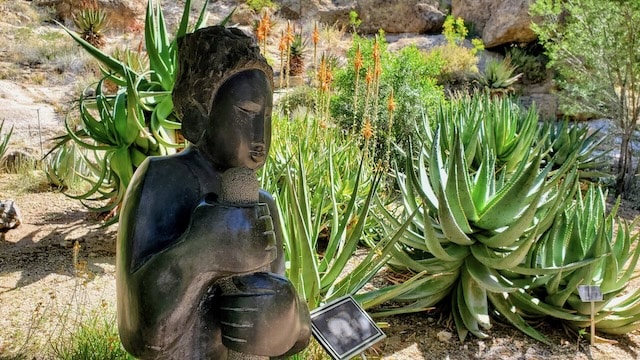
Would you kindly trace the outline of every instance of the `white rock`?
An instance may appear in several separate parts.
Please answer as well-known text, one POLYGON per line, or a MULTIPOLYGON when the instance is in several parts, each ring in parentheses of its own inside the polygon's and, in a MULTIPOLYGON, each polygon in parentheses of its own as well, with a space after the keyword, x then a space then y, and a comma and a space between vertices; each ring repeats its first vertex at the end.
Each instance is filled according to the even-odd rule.
POLYGON ((451 333, 447 331, 441 331, 437 333, 437 339, 441 342, 443 342, 448 343, 452 337, 453 336, 452 333, 451 333))

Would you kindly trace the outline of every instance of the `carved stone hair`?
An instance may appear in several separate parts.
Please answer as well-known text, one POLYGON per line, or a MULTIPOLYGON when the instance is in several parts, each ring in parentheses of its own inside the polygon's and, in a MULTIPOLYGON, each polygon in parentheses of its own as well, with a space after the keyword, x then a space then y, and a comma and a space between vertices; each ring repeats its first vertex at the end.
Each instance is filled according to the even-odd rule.
POLYGON ((212 26, 197 30, 178 39, 178 63, 177 76, 172 95, 175 110, 177 115, 182 121, 182 132, 184 137, 191 142, 196 142, 204 128, 208 123, 213 101, 219 89, 225 81, 242 71, 251 70, 260 70, 264 72, 273 89, 273 71, 261 54, 259 48, 253 39, 237 28, 226 28, 222 26, 212 26))

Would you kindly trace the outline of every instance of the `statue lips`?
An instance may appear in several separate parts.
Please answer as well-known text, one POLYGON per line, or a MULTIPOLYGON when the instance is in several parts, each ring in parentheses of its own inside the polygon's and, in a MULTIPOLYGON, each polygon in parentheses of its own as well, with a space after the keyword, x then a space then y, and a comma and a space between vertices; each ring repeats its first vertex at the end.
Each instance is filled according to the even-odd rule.
POLYGON ((266 147, 264 143, 260 142, 252 142, 251 145, 250 155, 252 160, 256 163, 260 165, 264 163, 266 156, 266 147))

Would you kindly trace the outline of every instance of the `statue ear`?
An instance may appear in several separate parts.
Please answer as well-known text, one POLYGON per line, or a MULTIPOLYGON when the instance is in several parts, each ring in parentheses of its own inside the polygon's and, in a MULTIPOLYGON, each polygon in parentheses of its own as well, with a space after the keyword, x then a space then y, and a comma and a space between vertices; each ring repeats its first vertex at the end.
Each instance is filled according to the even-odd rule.
POLYGON ((205 130, 205 121, 201 112, 196 109, 192 107, 187 107, 189 108, 183 109, 182 116, 182 134, 190 143, 195 143, 201 138, 202 134, 205 130))

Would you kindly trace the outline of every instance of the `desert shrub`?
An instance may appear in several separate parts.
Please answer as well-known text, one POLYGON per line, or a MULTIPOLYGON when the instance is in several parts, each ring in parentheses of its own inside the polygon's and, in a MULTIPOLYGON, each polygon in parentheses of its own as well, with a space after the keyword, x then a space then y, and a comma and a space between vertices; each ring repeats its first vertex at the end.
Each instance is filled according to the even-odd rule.
POLYGON ((507 53, 511 58, 512 65, 515 66, 517 72, 523 73, 522 80, 523 84, 533 84, 543 82, 547 77, 547 72, 546 65, 549 59, 540 51, 536 52, 535 48, 531 46, 520 47, 518 46, 513 46, 507 50, 507 53))
MULTIPOLYGON (((395 141, 406 145, 406 140, 410 139, 411 135, 414 131, 413 122, 422 116, 424 112, 430 112, 443 98, 442 86, 437 85, 436 78, 444 64, 440 61, 428 58, 425 53, 413 46, 404 48, 392 59, 388 70, 389 84, 393 92, 395 101, 395 113, 392 119, 398 119, 391 124, 392 133, 388 135, 395 141)), ((389 106, 385 108, 389 113, 389 106)))
POLYGON ((272 0, 246 0, 246 3, 249 7, 250 8, 257 13, 261 12, 264 8, 268 8, 273 9, 277 6, 272 0))
POLYGON ((51 30, 47 30, 41 33, 30 27, 20 27, 13 33, 14 39, 9 45, 7 49, 11 56, 13 61, 25 65, 35 65, 46 64, 53 61, 67 53, 75 53, 73 45, 68 42, 60 32, 51 30))
POLYGON ((465 81, 471 78, 478 73, 478 58, 468 49, 457 45, 448 44, 436 47, 430 51, 429 56, 436 59, 443 64, 442 70, 438 78, 439 82, 443 84, 445 83, 465 81))
POLYGON ((447 44, 436 47, 429 52, 429 56, 436 59, 443 64, 438 79, 441 84, 460 83, 465 84, 470 82, 478 72, 478 62, 477 53, 485 48, 482 41, 476 38, 471 39, 471 47, 464 44, 469 32, 462 18, 455 18, 448 15, 443 26, 443 34, 447 40, 447 44))
POLYGON ((39 11, 38 7, 32 6, 30 2, 11 0, 0 0, 0 15, 4 22, 16 25, 33 22, 38 23, 45 17, 42 11, 39 11))
POLYGON ((20 68, 25 66, 41 68, 43 72, 32 72, 27 81, 31 83, 47 84, 60 81, 66 84, 77 81, 96 72, 98 67, 90 63, 88 56, 68 41, 64 34, 60 31, 49 28, 42 30, 29 26, 24 26, 8 32, 0 31, 0 48, 6 49, 7 58, 12 64, 0 69, 0 78, 25 81, 22 77, 20 68))
POLYGON ((335 74, 334 94, 331 100, 330 111, 332 116, 341 127, 359 132, 369 122, 375 132, 375 142, 378 149, 389 146, 389 142, 406 142, 410 137, 413 121, 421 117, 423 112, 433 108, 443 97, 443 89, 435 83, 442 66, 440 59, 428 57, 414 46, 407 47, 395 53, 389 51, 384 36, 382 34, 370 39, 354 35, 353 44, 347 55, 347 65, 338 68, 335 74))

